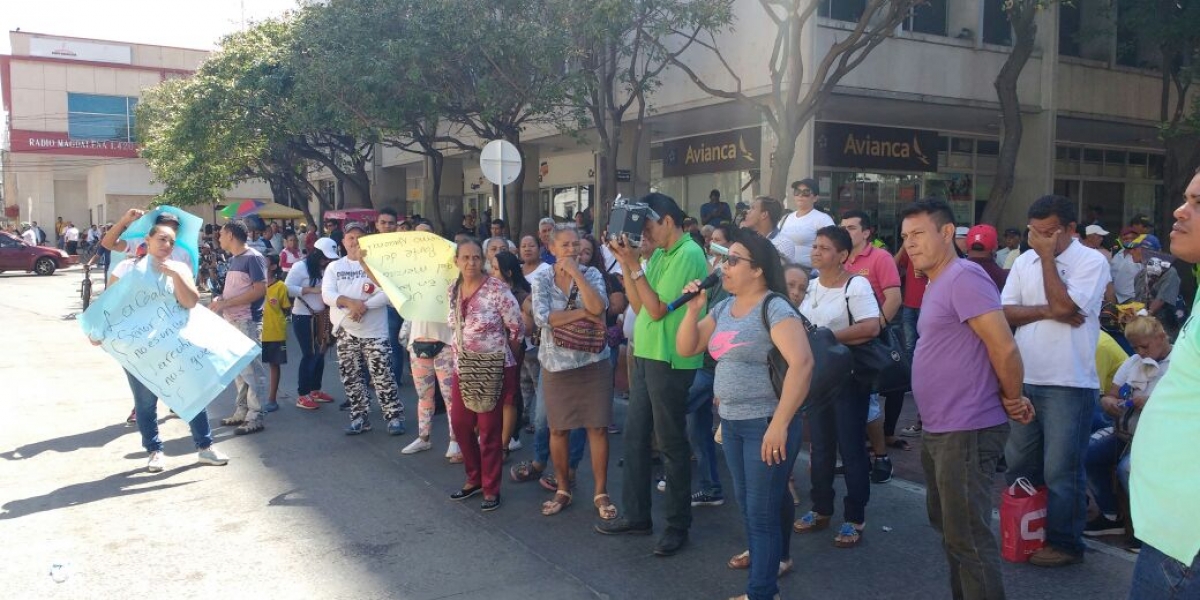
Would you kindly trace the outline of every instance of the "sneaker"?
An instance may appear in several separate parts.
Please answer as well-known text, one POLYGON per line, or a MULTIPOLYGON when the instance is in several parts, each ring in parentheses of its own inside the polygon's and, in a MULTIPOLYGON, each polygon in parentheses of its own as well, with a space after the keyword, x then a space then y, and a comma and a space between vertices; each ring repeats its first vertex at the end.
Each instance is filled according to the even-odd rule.
POLYGON ((348 399, 339 405, 339 410, 342 411, 347 411, 351 409, 351 403, 348 399))
POLYGON ((431 441, 425 440, 418 438, 401 450, 401 453, 407 455, 415 454, 419 452, 430 450, 432 447, 431 441))
POLYGON ((445 454, 445 458, 450 459, 456 457, 460 457, 462 453, 460 448, 456 441, 451 441, 448 446, 447 450, 445 454))
POLYGON ((899 435, 903 437, 919 437, 922 435, 923 427, 921 424, 918 424, 903 428, 900 432, 899 435))
POLYGON ((235 435, 246 435, 256 433, 262 431, 264 427, 263 419, 260 417, 249 419, 242 422, 243 423, 234 430, 235 435))
POLYGON ((872 483, 880 484, 889 482, 892 478, 893 467, 889 457, 885 455, 876 457, 873 462, 870 474, 870 479, 872 483))
POLYGON ((697 492, 691 495, 691 504, 693 507, 702 506, 720 506, 724 504, 725 500, 721 494, 710 494, 703 492, 697 492))
POLYGON ((163 451, 152 451, 149 455, 147 465, 147 472, 155 473, 163 471, 165 462, 165 457, 163 451))
POLYGON ((275 412, 279 410, 279 406, 278 402, 274 401, 270 401, 265 403, 263 407, 263 411, 267 413, 275 412))
POLYGON ((357 435, 371 430, 371 425, 368 419, 364 416, 352 420, 345 430, 346 435, 357 435))
POLYGON ((653 531, 651 522, 641 523, 633 523, 624 518, 620 518, 616 520, 598 523, 593 526, 595 532, 605 535, 651 535, 653 531))
POLYGON ((1076 554, 1061 550, 1052 546, 1046 546, 1029 556, 1028 562, 1034 566, 1047 567, 1059 567, 1082 563, 1084 560, 1083 553, 1076 554))
POLYGON ((136 409, 130 411, 131 412, 125 421, 125 426, 131 426, 136 425, 136 409))
POLYGON ((655 546, 653 551, 655 555, 662 557, 672 556, 678 552, 688 541, 688 531, 671 527, 667 527, 657 544, 655 546))
POLYGON ((397 436, 404 434, 406 430, 405 428, 404 421, 399 418, 394 418, 388 421, 386 428, 389 435, 397 436))
POLYGON ((1102 514, 1087 523, 1083 532, 1084 536, 1094 537, 1123 534, 1125 531, 1125 524, 1123 519, 1110 519, 1102 514))
POLYGON ((323 403, 329 403, 334 401, 335 399, 322 391, 318 390, 309 393, 309 396, 318 402, 323 403))
POLYGON ((657 491, 665 493, 666 489, 666 482, 665 478, 657 480, 656 487, 657 491))
POLYGON ((523 444, 519 440, 515 439, 510 439, 508 446, 508 451, 514 451, 519 450, 523 448, 523 444))
POLYGON ((321 406, 314 399, 307 395, 303 395, 298 398, 295 405, 299 408, 307 410, 316 410, 321 406))
POLYGON ((198 463, 217 466, 223 466, 227 464, 230 459, 225 455, 214 447, 210 446, 209 448, 203 449, 198 452, 198 463))

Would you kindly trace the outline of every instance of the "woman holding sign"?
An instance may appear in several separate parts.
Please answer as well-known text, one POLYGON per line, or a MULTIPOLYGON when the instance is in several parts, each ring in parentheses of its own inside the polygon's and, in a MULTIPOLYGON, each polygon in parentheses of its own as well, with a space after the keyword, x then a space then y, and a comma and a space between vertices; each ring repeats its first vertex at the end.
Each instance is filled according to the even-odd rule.
POLYGON ((451 422, 463 455, 467 481, 462 488, 451 495, 452 500, 465 500, 483 491, 482 511, 492 511, 500 507, 499 490, 502 466, 502 392, 507 374, 513 373, 523 329, 519 307, 507 284, 483 273, 483 250, 477 241, 468 238, 457 246, 455 258, 461 276, 450 288, 448 321, 454 331, 452 345, 458 373, 452 391, 451 422))
MULTIPOLYGON (((176 233, 174 228, 167 224, 159 223, 152 226, 146 236, 147 252, 144 258, 125 260, 114 268, 107 286, 112 287, 118 280, 144 261, 149 271, 165 279, 165 288, 173 294, 178 305, 185 310, 190 310, 196 306, 199 300, 199 294, 194 284, 190 268, 187 264, 171 259, 175 245, 176 233)), ((142 438, 142 444, 149 454, 147 469, 150 473, 163 471, 165 459, 159 434, 156 410, 158 400, 156 394, 132 374, 125 371, 134 397, 136 419, 142 438)), ((198 463, 219 466, 227 464, 229 458, 214 447, 206 410, 201 410, 189 423, 193 440, 198 450, 198 463)), ((101 340, 91 339, 93 345, 100 345, 101 340)))

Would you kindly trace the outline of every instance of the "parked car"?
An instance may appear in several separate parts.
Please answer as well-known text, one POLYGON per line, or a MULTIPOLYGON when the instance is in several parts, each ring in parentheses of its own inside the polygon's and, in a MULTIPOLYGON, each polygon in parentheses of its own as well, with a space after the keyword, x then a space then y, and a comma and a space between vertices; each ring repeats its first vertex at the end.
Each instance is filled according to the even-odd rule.
POLYGON ((7 271, 20 271, 33 272, 39 275, 51 275, 57 270, 77 263, 78 257, 55 248, 28 245, 24 240, 8 233, 0 232, 0 272, 7 271))

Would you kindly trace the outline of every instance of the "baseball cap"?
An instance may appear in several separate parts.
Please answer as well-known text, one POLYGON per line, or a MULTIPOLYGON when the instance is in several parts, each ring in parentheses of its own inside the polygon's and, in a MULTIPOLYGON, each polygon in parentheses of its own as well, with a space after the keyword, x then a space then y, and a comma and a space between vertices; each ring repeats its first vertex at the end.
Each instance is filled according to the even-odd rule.
POLYGON ((314 242, 314 248, 321 251, 326 257, 332 260, 335 260, 339 258, 337 243, 333 239, 326 237, 322 237, 314 242))
POLYGON ((1161 244, 1157 237, 1151 234, 1140 236, 1138 240, 1135 240, 1137 247, 1157 251, 1161 251, 1161 244))
POLYGON ((1085 235, 1095 235, 1106 236, 1110 233, 1102 227, 1098 225, 1093 224, 1089 225, 1085 229, 1085 235))
POLYGON ((343 227, 343 231, 347 233, 352 230, 356 229, 360 231, 365 233, 369 231, 365 224, 357 221, 356 221, 346 223, 343 227))
POLYGON ((1022 232, 1015 228, 1007 228, 1004 232, 1004 236, 1011 236, 1022 237, 1022 232))
POLYGON ((967 235, 968 243, 969 247, 973 249, 980 249, 991 252, 996 250, 998 243, 998 237, 996 229, 992 226, 987 224, 979 224, 970 228, 967 235))
POLYGON ((964 226, 960 226, 955 228, 955 238, 965 238, 968 236, 971 229, 964 226))

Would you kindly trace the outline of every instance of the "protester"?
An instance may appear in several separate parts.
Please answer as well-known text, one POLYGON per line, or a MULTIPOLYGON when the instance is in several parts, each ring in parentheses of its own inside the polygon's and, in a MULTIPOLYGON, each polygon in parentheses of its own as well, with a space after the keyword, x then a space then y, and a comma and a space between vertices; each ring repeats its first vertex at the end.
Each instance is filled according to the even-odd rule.
MULTIPOLYGON (((455 259, 461 275, 448 291, 450 308, 448 321, 458 331, 452 339, 452 348, 458 365, 464 353, 503 353, 502 370, 516 366, 517 349, 523 328, 519 307, 508 286, 498 279, 484 275, 482 247, 472 239, 457 246, 455 259)), ((462 397, 463 384, 474 386, 487 383, 468 379, 474 376, 460 370, 452 391, 451 419, 455 434, 463 453, 466 481, 461 489, 450 496, 454 500, 465 500, 483 491, 481 509, 486 512, 499 509, 502 460, 502 398, 498 397, 494 408, 483 412, 476 412, 467 407, 462 397)), ((502 372, 488 375, 492 377, 505 377, 502 372)))
MULTIPOLYGON (((863 440, 863 430, 867 423, 870 383, 850 377, 834 393, 836 401, 809 408, 807 415, 811 438, 811 474, 813 508, 794 523, 796 533, 807 534, 828 528, 833 517, 835 462, 839 452, 844 463, 847 495, 844 501, 844 522, 834 540, 835 547, 854 548, 862 539, 866 521, 865 509, 870 496, 870 468, 863 440)), ((879 335, 880 315, 878 303, 867 279, 848 272, 843 268, 852 249, 851 235, 844 229, 830 225, 819 230, 812 246, 812 266, 818 270, 820 276, 811 282, 800 311, 813 325, 829 328, 840 342, 847 345, 865 344, 879 335)))
POLYGON ((797 308, 801 305, 806 294, 811 279, 808 270, 797 264, 793 263, 784 266, 784 274, 789 300, 793 306, 797 308))
MULTIPOLYGON (((731 222, 733 218, 730 209, 729 204, 721 201, 721 195, 719 190, 713 189, 709 195, 709 202, 700 206, 700 224, 707 226, 715 226, 725 222, 731 222)), ((777 218, 772 224, 778 221, 777 218)))
MULTIPOLYGON (((523 343, 517 346, 515 365, 505 368, 501 402, 503 406, 502 444, 505 458, 512 452, 521 448, 518 423, 522 415, 523 403, 519 397, 520 389, 520 370, 523 363, 523 343)), ((500 252, 488 257, 489 271, 492 277, 499 279, 508 286, 522 312, 530 302, 532 289, 530 282, 523 276, 520 261, 502 245, 498 239, 495 245, 500 252)), ((532 323, 526 323, 523 316, 522 327, 522 339, 532 323)))
MULTIPOLYGON (((628 306, 628 302, 621 276, 607 270, 602 256, 598 249, 600 245, 589 233, 581 237, 578 263, 597 269, 603 276, 605 288, 608 295, 608 308, 605 314, 605 321, 611 369, 614 386, 619 356, 624 339, 621 333, 621 318, 628 306)), ((615 421, 615 404, 613 404, 613 413, 608 430, 608 434, 617 434, 622 431, 615 421)))
POLYGON ((68 222, 67 227, 63 230, 62 235, 65 245, 66 252, 70 255, 77 255, 80 236, 80 232, 73 222, 68 222))
MULTIPOLYGON (((385 307, 387 316, 388 334, 388 340, 391 346, 392 364, 392 374, 395 382, 398 387, 403 383, 403 374, 406 370, 405 361, 407 354, 399 340, 399 333, 404 321, 396 308, 389 302, 385 307)), ((377 232, 381 234, 393 233, 397 231, 398 216, 396 210, 390 207, 384 207, 379 212, 376 218, 375 225, 377 232)))
MULTIPOLYGON (((108 286, 113 285, 139 262, 145 261, 150 271, 165 279, 166 289, 171 290, 180 307, 189 311, 198 304, 199 297, 188 265, 171 259, 171 255, 175 242, 175 229, 167 224, 157 224, 152 227, 145 238, 148 248, 145 258, 125 260, 114 268, 108 286)), ((134 398, 136 419, 144 448, 148 453, 147 472, 161 472, 165 466, 165 458, 157 420, 157 395, 126 369, 126 375, 134 398)), ((228 457, 214 447, 206 409, 202 409, 189 423, 192 439, 198 451, 197 463, 221 466, 228 463, 228 457)), ((103 340, 92 339, 93 345, 99 345, 103 340)))
POLYGON ((362 260, 365 254, 358 241, 366 232, 366 226, 356 221, 345 225, 343 241, 348 255, 328 264, 323 277, 321 289, 323 301, 330 306, 340 374, 350 407, 350 423, 345 430, 346 435, 356 435, 372 430, 369 415, 369 401, 365 387, 368 375, 380 405, 389 435, 402 435, 405 431, 403 405, 400 400, 392 362, 392 343, 389 338, 386 309, 388 299, 362 260))
MULTIPOLYGON (((787 484, 800 447, 801 422, 797 414, 808 394, 813 362, 802 322, 783 297, 772 303, 773 294, 785 294, 786 288, 780 258, 772 242, 749 229, 742 229, 736 236, 730 251, 721 285, 731 296, 715 305, 702 321, 708 300, 701 294, 692 299, 675 338, 681 355, 697 355, 706 349, 717 361, 714 383, 723 429, 723 446, 745 527, 749 550, 729 560, 729 567, 748 568, 747 599, 772 598, 778 593, 777 576, 793 570, 789 544, 796 511, 787 484), (780 397, 776 396, 771 384, 766 356, 777 347, 789 365, 780 397)), ((683 291, 699 291, 699 281, 693 281, 683 291)))
POLYGON ((1086 226, 1085 230, 1085 234, 1081 240, 1082 244, 1101 253, 1107 261, 1111 261, 1112 257, 1111 251, 1104 247, 1103 243, 1106 236, 1111 234, 1098 224, 1091 224, 1086 226))
POLYGON ((289 296, 296 300, 292 310, 292 321, 297 341, 301 351, 301 360, 298 366, 297 378, 298 386, 296 407, 312 411, 319 408, 321 403, 333 402, 333 398, 321 390, 327 346, 333 342, 326 327, 330 317, 330 312, 321 295, 321 286, 326 267, 333 261, 338 259, 337 244, 330 238, 318 238, 313 245, 313 250, 302 261, 295 264, 285 280, 289 296))
POLYGON ((741 225, 752 229, 761 235, 772 241, 781 259, 787 264, 796 261, 797 247, 790 237, 782 235, 776 227, 783 215, 783 206, 779 201, 768 196, 758 196, 752 202, 741 225))
MULTIPOLYGON (((261 341, 263 306, 266 290, 266 260, 260 253, 246 245, 248 234, 245 225, 240 221, 230 221, 221 227, 219 242, 222 249, 230 254, 221 296, 212 299, 208 307, 252 340, 261 341)), ((261 356, 255 356, 234 381, 237 392, 235 413, 221 421, 224 426, 238 426, 234 434, 241 435, 259 432, 264 428, 262 403, 265 397, 266 375, 261 356)))
POLYGON ((297 235, 290 232, 284 236, 283 248, 279 255, 281 269, 286 277, 293 266, 303 260, 305 254, 299 249, 297 235))
POLYGON ((604 338, 603 316, 609 304, 601 271, 578 262, 580 239, 578 231, 572 226, 556 225, 550 236, 556 261, 553 270, 541 273, 533 282, 532 313, 544 342, 539 351, 541 383, 550 435, 550 448, 556 471, 557 488, 554 498, 542 505, 542 515, 555 515, 572 503, 568 465, 569 434, 576 429, 586 429, 590 447, 594 485, 593 503, 601 519, 612 520, 617 517, 617 509, 607 493, 608 429, 611 419, 613 382, 608 347, 604 338), (575 339, 584 331, 575 327, 589 324, 593 335, 583 340, 575 339), (581 342, 595 342, 598 351, 575 345, 581 342), (570 332, 570 343, 561 343, 558 335, 570 332))
POLYGON ((780 233, 793 241, 796 250, 795 262, 808 269, 812 268, 810 256, 813 243, 819 229, 834 224, 833 219, 827 214, 815 208, 820 192, 816 179, 807 178, 791 183, 793 210, 779 224, 780 233))
POLYGON ((967 239, 967 259, 979 265, 992 280, 997 290, 1003 290, 1008 274, 1009 273, 998 264, 994 257, 997 244, 997 236, 995 228, 987 224, 978 224, 969 229, 967 239))
MULTIPOLYGON (((110 251, 121 252, 128 254, 135 254, 138 247, 144 242, 143 238, 136 238, 128 240, 120 239, 128 227, 144 215, 145 211, 138 209, 129 209, 105 234, 101 240, 101 246, 110 251)), ((155 218, 155 224, 166 224, 172 227, 178 236, 180 222, 176 215, 162 210, 155 218)), ((188 265, 191 270, 192 258, 189 252, 177 243, 172 250, 171 259, 188 265)))
POLYGON ((1001 294, 1006 320, 1016 330, 1015 337, 1025 365, 1023 394, 1031 399, 1037 416, 1030 424, 1014 423, 1006 446, 1007 480, 1010 485, 1019 477, 1026 477, 1035 484, 1048 486, 1048 507, 1045 546, 1029 557, 1030 564, 1052 568, 1081 562, 1084 557, 1083 530, 1086 523, 1086 475, 1083 464, 1099 385, 1095 357, 1100 328, 1099 314, 1105 288, 1111 279, 1108 264, 1100 254, 1092 251, 1073 238, 1077 221, 1075 202, 1062 196, 1045 196, 1035 201, 1028 210, 1030 251, 1023 254, 1016 260, 1001 294))
POLYGON ((269 375, 268 398, 263 408, 265 412, 276 412, 279 408, 277 398, 282 364, 287 364, 286 345, 287 316, 292 305, 289 300, 287 286, 280 278, 282 274, 279 257, 271 255, 268 259, 269 264, 266 283, 267 287, 263 311, 262 348, 262 360, 268 367, 269 375))
POLYGON ((996 263, 1006 270, 1010 268, 1009 260, 1010 254, 1013 259, 1020 254, 1021 232, 1014 228, 1009 228, 1004 231, 1003 241, 1004 246, 997 251, 995 257, 996 263))
MULTIPOLYGON (((1009 429, 1008 418, 1027 424, 1034 416, 1032 405, 1022 394, 1023 364, 1000 304, 999 289, 989 283, 989 275, 975 263, 958 258, 954 246, 954 215, 948 204, 937 199, 918 202, 901 211, 903 245, 915 268, 924 273, 930 282, 923 300, 913 367, 914 397, 923 416, 922 457, 927 486, 926 501, 930 523, 940 535, 949 566, 952 598, 1001 600, 1005 597, 998 545, 991 527, 994 472, 1003 452, 1009 429)), ((968 235, 973 248, 976 237, 968 235)))
POLYGON ((549 237, 555 225, 554 219, 550 217, 544 217, 539 221, 538 228, 538 240, 540 249, 541 261, 546 264, 553 265, 555 260, 550 248, 551 243, 549 237))
POLYGON ((521 238, 519 249, 523 273, 527 279, 534 277, 536 273, 545 270, 549 270, 550 266, 545 260, 545 255, 542 249, 542 243, 539 237, 531 235, 527 235, 521 238))

